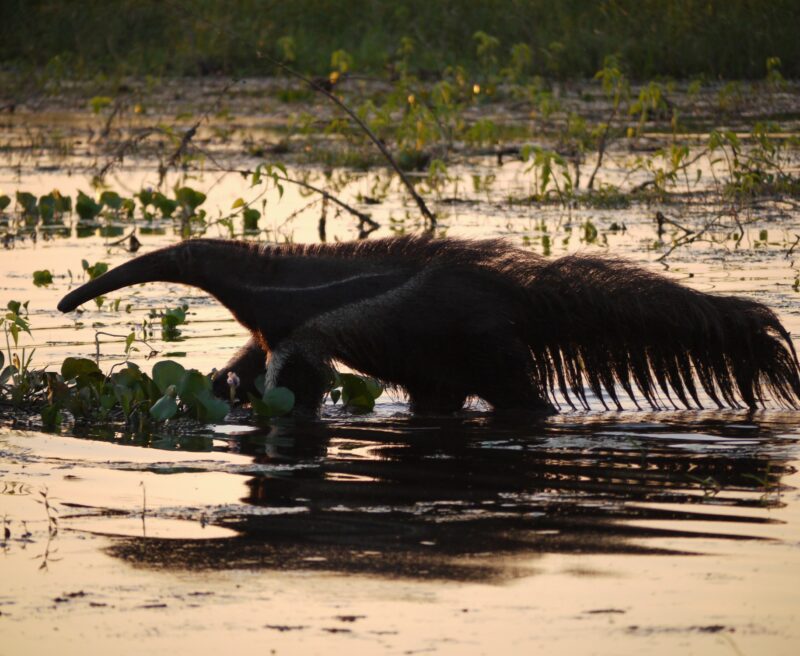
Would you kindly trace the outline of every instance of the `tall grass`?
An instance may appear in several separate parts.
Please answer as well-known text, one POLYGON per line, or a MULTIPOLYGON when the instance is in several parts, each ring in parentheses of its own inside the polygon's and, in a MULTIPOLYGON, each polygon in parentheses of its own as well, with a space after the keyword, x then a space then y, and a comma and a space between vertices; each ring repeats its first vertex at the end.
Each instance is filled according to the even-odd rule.
POLYGON ((193 75, 219 72, 233 74, 270 74, 274 70, 255 54, 260 51, 281 58, 293 58, 294 67, 318 75, 329 71, 332 52, 344 49, 353 57, 354 68, 362 72, 382 72, 397 59, 402 39, 414 47, 406 61, 414 72, 436 74, 448 65, 462 65, 468 70, 507 65, 514 44, 525 44, 529 50, 522 72, 560 78, 592 76, 608 54, 619 53, 635 80, 657 77, 763 78, 767 57, 781 57, 785 77, 800 76, 800 3, 796 0, 473 0, 124 0, 4 0, 0 5, 0 65, 7 68, 47 67, 54 74, 79 76, 99 73, 193 75), (478 55, 474 35, 478 30, 499 40, 496 48, 478 55))

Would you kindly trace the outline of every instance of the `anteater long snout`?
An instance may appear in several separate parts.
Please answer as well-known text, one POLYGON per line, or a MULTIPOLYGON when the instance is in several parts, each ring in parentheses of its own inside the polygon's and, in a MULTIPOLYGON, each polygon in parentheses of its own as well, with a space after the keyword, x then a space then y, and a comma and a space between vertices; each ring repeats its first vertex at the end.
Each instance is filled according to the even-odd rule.
POLYGON ((173 271, 174 267, 169 266, 170 260, 174 259, 175 254, 163 250, 142 256, 123 264, 88 282, 73 290, 63 297, 57 307, 60 312, 71 312, 80 305, 104 294, 135 284, 156 281, 169 281, 174 278, 173 271))

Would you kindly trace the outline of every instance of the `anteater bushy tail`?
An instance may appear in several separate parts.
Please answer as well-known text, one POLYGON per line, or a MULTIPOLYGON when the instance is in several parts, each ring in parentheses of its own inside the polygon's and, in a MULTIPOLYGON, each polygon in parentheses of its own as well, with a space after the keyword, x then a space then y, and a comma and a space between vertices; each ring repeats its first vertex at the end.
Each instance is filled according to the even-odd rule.
POLYGON ((621 387, 636 404, 635 387, 653 408, 676 406, 674 396, 684 407, 701 406, 699 386, 718 407, 761 406, 770 397, 786 407, 797 408, 800 403, 800 382, 797 357, 789 334, 772 311, 758 302, 741 298, 706 294, 682 286, 666 278, 618 260, 579 256, 569 256, 550 262, 538 261, 525 282, 531 300, 533 317, 529 338, 540 375, 551 395, 557 389, 573 408, 572 396, 584 407, 588 407, 583 380, 607 408, 604 394, 621 408, 615 385, 621 387))

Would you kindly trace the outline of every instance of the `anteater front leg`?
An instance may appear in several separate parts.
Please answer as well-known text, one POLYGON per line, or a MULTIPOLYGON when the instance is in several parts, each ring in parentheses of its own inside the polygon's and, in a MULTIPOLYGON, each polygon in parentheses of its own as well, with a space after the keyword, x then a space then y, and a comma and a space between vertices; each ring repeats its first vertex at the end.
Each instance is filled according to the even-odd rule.
POLYGON ((295 394, 295 403, 293 414, 306 415, 317 415, 325 394, 330 388, 333 377, 333 370, 327 357, 316 347, 302 342, 292 342, 281 345, 271 352, 267 361, 265 388, 286 387, 295 394))
POLYGON ((249 401, 248 394, 259 395, 255 385, 255 380, 265 372, 267 356, 256 337, 252 337, 213 377, 213 390, 215 395, 221 398, 230 399, 230 390, 228 380, 229 373, 234 372, 239 380, 239 386, 237 390, 237 398, 242 401, 249 401))

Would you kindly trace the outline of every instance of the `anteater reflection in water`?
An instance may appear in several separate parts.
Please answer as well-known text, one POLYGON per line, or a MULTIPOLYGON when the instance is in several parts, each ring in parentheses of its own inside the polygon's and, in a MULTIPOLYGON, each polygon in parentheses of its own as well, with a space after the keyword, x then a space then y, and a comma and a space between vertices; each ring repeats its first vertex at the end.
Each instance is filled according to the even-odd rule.
POLYGON ((516 249, 501 240, 474 241, 407 237, 348 243, 307 245, 268 245, 205 239, 187 241, 133 259, 67 294, 57 306, 64 313, 95 297, 137 283, 164 281, 197 286, 217 298, 254 336, 217 375, 214 389, 225 396, 227 372, 237 372, 244 392, 253 389, 253 380, 266 370, 266 386, 285 386, 295 391, 297 412, 317 412, 331 377, 332 360, 407 391, 413 411, 445 413, 460 410, 468 397, 480 397, 496 410, 555 411, 559 394, 571 406, 588 406, 584 384, 606 405, 605 397, 620 406, 616 385, 636 402, 635 388, 652 407, 701 406, 700 389, 718 406, 756 408, 770 398, 785 406, 797 407, 800 396, 797 357, 789 335, 770 308, 749 299, 700 293, 621 260, 573 255, 551 260, 516 249))

